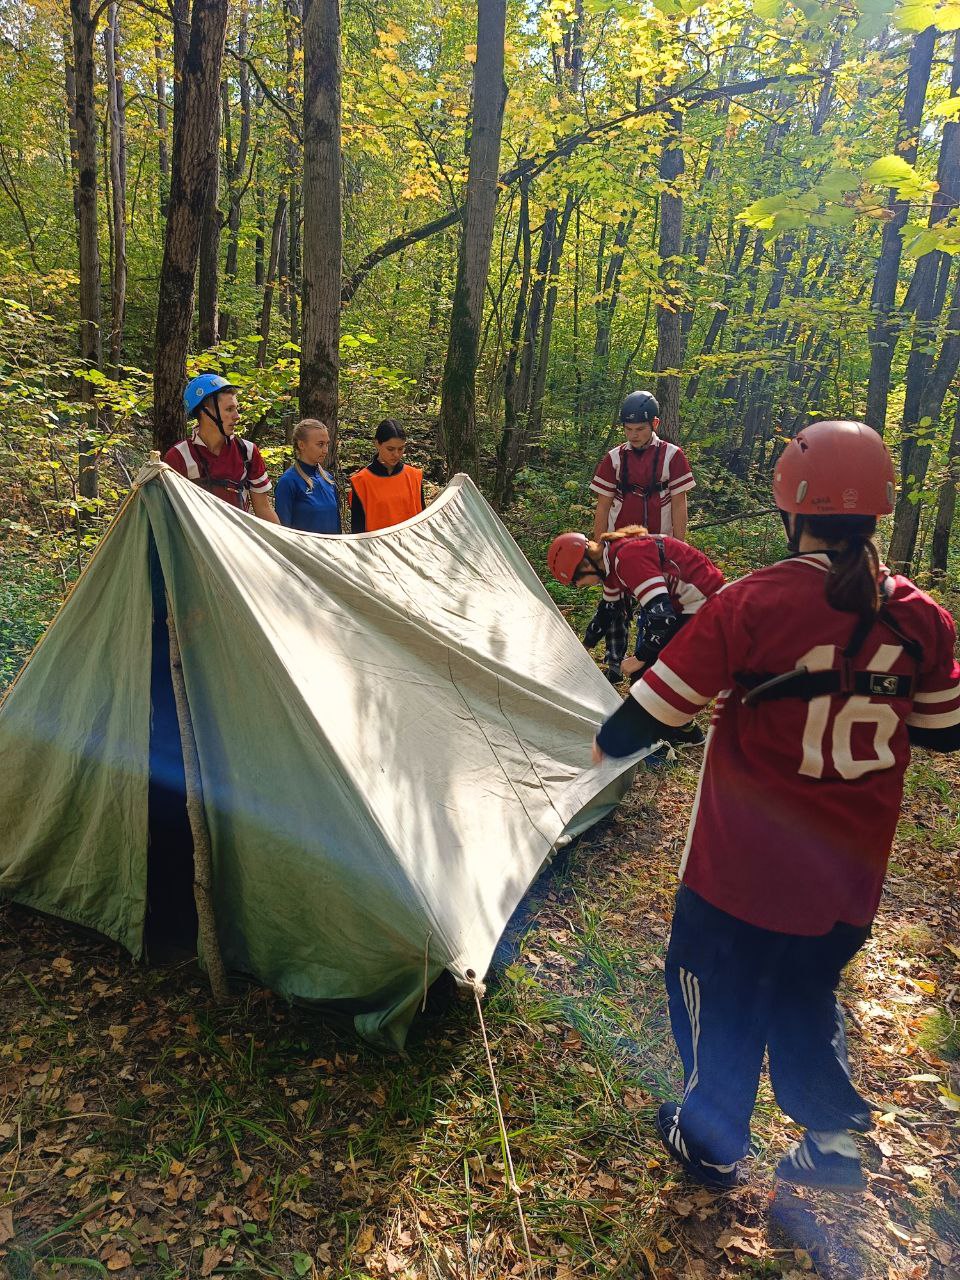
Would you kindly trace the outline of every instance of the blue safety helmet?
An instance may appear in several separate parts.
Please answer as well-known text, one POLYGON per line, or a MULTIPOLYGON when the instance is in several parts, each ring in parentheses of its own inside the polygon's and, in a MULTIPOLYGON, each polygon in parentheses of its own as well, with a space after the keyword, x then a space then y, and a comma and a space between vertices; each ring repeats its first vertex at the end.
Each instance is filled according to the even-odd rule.
POLYGON ((213 373, 203 373, 189 380, 183 392, 183 403, 187 416, 193 416, 208 397, 222 391, 234 391, 238 390, 237 386, 221 376, 213 373))

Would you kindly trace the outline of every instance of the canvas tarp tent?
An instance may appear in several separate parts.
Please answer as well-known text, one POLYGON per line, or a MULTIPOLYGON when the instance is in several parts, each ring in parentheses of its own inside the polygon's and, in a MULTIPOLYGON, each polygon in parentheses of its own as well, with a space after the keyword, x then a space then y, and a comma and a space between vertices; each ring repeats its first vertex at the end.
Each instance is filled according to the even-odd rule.
POLYGON ((425 983, 443 972, 483 977, 506 922, 553 846, 611 809, 630 781, 623 761, 590 766, 591 736, 619 700, 562 617, 518 547, 469 479, 458 476, 424 513, 390 530, 352 537, 301 534, 248 517, 156 462, 145 469, 88 566, 0 708, 0 895, 96 929, 140 956, 147 908, 148 788, 156 783, 158 674, 168 659, 156 621, 169 599, 179 639, 212 846, 215 914, 225 964, 292 998, 357 1001, 360 1033, 401 1043, 425 983))

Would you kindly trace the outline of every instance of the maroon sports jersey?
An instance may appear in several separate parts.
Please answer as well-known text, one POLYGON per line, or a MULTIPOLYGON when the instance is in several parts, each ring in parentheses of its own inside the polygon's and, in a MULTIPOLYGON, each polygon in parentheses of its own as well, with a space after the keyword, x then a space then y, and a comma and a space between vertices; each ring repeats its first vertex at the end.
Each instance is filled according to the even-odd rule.
MULTIPOLYGON (((262 457, 256 445, 234 434, 227 439, 218 454, 214 454, 203 443, 196 429, 191 439, 179 442, 170 448, 163 457, 163 461, 188 478, 201 483, 205 480, 228 481, 235 485, 241 484, 246 468, 246 477, 253 492, 266 493, 271 490, 271 483, 262 457)), ((210 491, 230 504, 245 510, 249 508, 248 491, 218 486, 213 486, 210 491)))
POLYGON ((839 922, 866 926, 876 911, 900 808, 904 773, 909 759, 908 724, 933 730, 960 724, 960 668, 954 658, 955 628, 951 616, 905 577, 886 578, 886 607, 898 630, 923 648, 919 664, 905 652, 901 638, 880 620, 872 628, 853 662, 854 670, 916 677, 912 696, 824 695, 805 701, 793 697, 745 706, 733 673, 778 674, 802 665, 813 671, 840 667, 840 655, 851 639, 856 617, 833 609, 823 596, 829 557, 820 553, 801 555, 752 573, 715 594, 630 691, 646 710, 664 722, 678 727, 717 696, 681 870, 683 882, 713 905, 750 924, 780 932, 820 936, 839 922))
POLYGON ((591 491, 599 496, 612 498, 608 527, 608 531, 634 524, 642 524, 652 533, 673 534, 671 498, 695 487, 694 477, 682 449, 676 444, 662 439, 653 433, 649 444, 642 449, 635 449, 626 442, 616 446, 605 455, 596 468, 590 487, 591 491))
POLYGON ((674 610, 678 615, 695 613, 707 598, 724 585, 724 576, 708 557, 696 548, 670 536, 632 536, 603 543, 604 564, 607 570, 603 585, 604 600, 615 601, 625 593, 635 597, 641 606, 648 604, 654 597, 665 592, 669 594, 674 610), (658 540, 663 546, 663 564, 661 560, 658 540))

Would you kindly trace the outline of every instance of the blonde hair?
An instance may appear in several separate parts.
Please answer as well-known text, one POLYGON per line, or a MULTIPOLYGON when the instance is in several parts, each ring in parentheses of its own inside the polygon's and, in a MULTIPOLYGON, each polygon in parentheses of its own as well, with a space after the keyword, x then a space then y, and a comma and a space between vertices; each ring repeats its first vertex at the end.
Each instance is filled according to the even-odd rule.
POLYGON ((315 418, 304 418, 297 423, 293 429, 291 439, 295 460, 299 460, 298 444, 305 443, 311 430, 320 429, 328 430, 326 424, 315 418))
POLYGON ((644 536, 648 534, 648 530, 645 526, 638 524, 625 526, 615 530, 605 532, 600 535, 600 543, 609 542, 627 537, 644 536))

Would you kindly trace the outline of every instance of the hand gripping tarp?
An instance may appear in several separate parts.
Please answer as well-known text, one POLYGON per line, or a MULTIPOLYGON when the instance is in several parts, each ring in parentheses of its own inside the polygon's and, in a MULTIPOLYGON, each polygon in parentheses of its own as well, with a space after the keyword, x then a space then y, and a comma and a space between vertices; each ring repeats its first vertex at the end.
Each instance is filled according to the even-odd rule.
POLYGON ((389 530, 352 537, 302 534, 245 515, 160 464, 150 463, 0 710, 0 895, 92 927, 141 954, 146 903, 151 701, 152 562, 159 568, 178 632, 212 845, 215 913, 224 962, 291 998, 356 1001, 361 1034, 401 1043, 424 986, 446 968, 457 978, 483 977, 507 920, 553 847, 609 811, 630 782, 630 761, 590 766, 591 737, 619 699, 579 643, 516 544, 470 480, 459 475, 424 513, 389 530))

